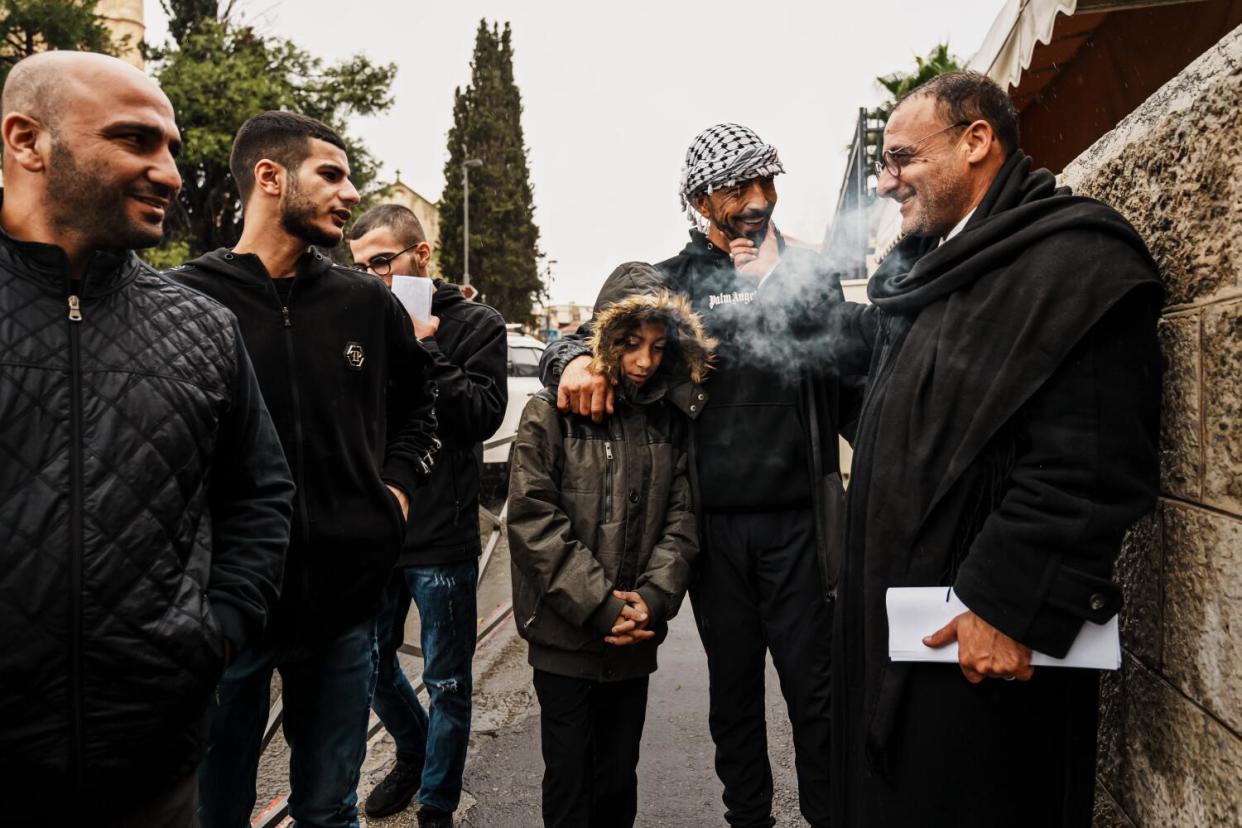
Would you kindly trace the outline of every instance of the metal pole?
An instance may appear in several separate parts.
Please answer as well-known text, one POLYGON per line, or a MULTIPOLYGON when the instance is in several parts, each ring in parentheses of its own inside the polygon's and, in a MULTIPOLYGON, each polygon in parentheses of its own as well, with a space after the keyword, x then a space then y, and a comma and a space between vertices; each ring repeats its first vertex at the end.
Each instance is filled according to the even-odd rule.
POLYGON ((867 175, 866 162, 867 158, 866 147, 867 136, 866 125, 866 109, 860 106, 856 140, 858 149, 856 169, 855 168, 857 209, 859 226, 859 238, 860 250, 858 278, 866 278, 866 255, 868 247, 868 219, 865 207, 865 199, 867 175))
POLYGON ((468 159, 462 162, 463 180, 463 286, 470 286, 469 258, 469 169, 473 167, 480 167, 483 163, 481 159, 468 159))
POLYGON ((470 285, 469 260, 469 168, 468 164, 463 164, 463 188, 464 192, 463 215, 463 245, 464 249, 463 254, 464 265, 463 280, 464 285, 470 285))

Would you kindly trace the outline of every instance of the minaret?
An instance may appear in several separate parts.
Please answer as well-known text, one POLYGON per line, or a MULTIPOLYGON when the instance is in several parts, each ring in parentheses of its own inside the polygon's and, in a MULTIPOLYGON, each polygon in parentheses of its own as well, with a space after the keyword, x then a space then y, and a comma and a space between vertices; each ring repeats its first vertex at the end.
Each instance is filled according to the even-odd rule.
POLYGON ((111 31, 115 40, 119 43, 122 39, 128 36, 128 42, 125 49, 119 56, 139 68, 143 68, 144 63, 140 49, 145 33, 143 0, 99 0, 96 6, 96 12, 111 31))

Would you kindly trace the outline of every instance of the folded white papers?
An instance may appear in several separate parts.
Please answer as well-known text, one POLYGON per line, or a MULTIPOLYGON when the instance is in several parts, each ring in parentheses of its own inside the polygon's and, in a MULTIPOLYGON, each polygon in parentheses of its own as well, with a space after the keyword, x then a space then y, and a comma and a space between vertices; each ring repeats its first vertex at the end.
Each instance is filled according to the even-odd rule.
MULTIPOLYGON (((949 587, 891 588, 887 590, 886 599, 889 634, 889 656, 893 662, 959 662, 957 641, 940 648, 929 648, 922 643, 922 638, 937 631, 955 617, 969 610, 949 587)), ((1031 665, 1115 670, 1120 668, 1121 658, 1117 615, 1102 625, 1086 621, 1065 658, 1055 658, 1036 651, 1032 656, 1031 665)))
POLYGON ((427 277, 422 277, 395 275, 392 279, 392 290, 394 294, 401 302, 412 318, 421 322, 426 321, 430 318, 432 297, 434 286, 431 279, 427 277))

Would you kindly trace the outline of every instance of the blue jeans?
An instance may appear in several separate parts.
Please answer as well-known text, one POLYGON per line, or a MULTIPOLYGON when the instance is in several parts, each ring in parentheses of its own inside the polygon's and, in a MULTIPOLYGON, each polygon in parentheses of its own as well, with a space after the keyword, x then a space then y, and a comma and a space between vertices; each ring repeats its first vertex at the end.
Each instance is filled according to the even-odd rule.
POLYGON ((373 620, 353 626, 332 640, 312 645, 290 643, 278 645, 265 641, 247 650, 225 671, 211 715, 211 745, 199 771, 200 799, 199 819, 203 828, 247 828, 256 797, 256 777, 263 731, 269 714, 271 674, 278 669, 282 677, 283 731, 290 750, 290 813, 299 828, 358 828, 357 787, 365 751, 370 698, 374 685, 375 645, 373 620))
POLYGON ((423 765, 419 802, 426 807, 452 813, 459 803, 468 744, 472 706, 472 664, 477 628, 476 610, 477 560, 462 563, 409 567, 396 571, 386 591, 386 604, 377 623, 379 660, 373 707, 396 743, 398 759, 423 765), (423 678, 430 696, 430 715, 424 710, 396 658, 412 596, 421 620, 421 644, 424 659, 423 678))

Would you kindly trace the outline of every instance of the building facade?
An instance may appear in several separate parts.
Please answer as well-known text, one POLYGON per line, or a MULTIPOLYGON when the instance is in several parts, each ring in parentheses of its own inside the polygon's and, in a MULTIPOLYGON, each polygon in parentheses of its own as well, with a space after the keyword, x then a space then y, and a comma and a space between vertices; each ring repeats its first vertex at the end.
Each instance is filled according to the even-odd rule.
POLYGON ((438 247, 440 235, 440 218, 439 207, 400 180, 399 173, 394 181, 380 189, 376 197, 376 204, 389 203, 401 204, 411 210, 418 219, 424 230, 428 242, 432 245, 433 255, 429 269, 430 275, 437 278, 441 275, 437 256, 434 252, 438 247))
POLYGON ((120 57, 139 68, 144 68, 144 62, 140 48, 145 36, 144 0, 99 0, 96 6, 96 12, 112 32, 114 39, 120 49, 120 57))

